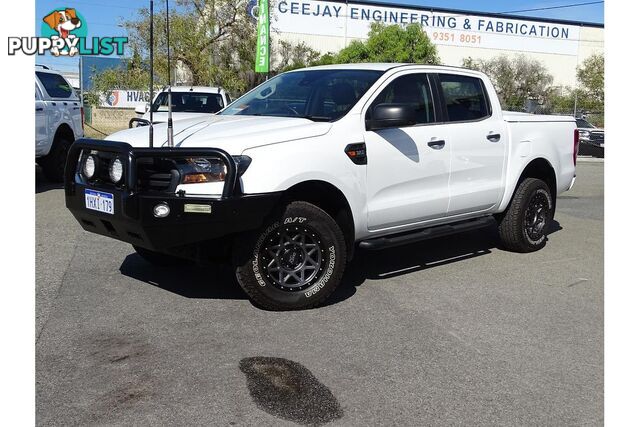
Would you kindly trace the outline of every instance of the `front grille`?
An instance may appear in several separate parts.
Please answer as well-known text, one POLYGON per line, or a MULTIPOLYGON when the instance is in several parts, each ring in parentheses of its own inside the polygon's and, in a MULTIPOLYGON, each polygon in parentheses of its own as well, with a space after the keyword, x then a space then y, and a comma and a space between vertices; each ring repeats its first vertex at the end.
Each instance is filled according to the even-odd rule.
POLYGON ((174 193, 178 184, 180 176, 174 161, 168 159, 156 158, 139 158, 137 161, 137 181, 138 189, 142 191, 153 191, 174 193))
POLYGON ((601 142, 604 141, 604 133, 602 132, 591 132, 590 135, 590 140, 593 141, 601 142))

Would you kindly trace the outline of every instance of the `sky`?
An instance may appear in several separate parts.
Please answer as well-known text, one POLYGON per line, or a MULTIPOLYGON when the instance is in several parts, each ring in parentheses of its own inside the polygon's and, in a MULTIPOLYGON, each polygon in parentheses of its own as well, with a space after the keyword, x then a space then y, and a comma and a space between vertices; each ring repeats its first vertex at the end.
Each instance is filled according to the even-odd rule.
MULTIPOLYGON (((40 35, 40 27, 43 17, 52 10, 67 7, 76 8, 85 18, 88 30, 87 37, 120 36, 126 36, 126 31, 117 25, 124 20, 133 18, 139 8, 148 8, 149 0, 111 0, 107 2, 99 0, 36 0, 36 15, 35 19, 36 35, 40 35)), ((483 12, 502 13, 530 9, 536 9, 554 7, 586 2, 590 0, 480 0, 375 0, 376 3, 400 4, 427 7, 454 9, 483 12)), ((511 13, 515 15, 600 23, 604 23, 604 3, 576 7, 511 13)), ((45 64, 61 71, 72 71, 78 69, 78 60, 73 58, 55 58, 48 55, 37 59, 38 63, 45 64)), ((155 0, 154 7, 156 11, 160 12, 164 10, 165 0, 155 0)), ((175 4, 175 0, 169 0, 170 7, 175 4)), ((355 0, 364 3, 368 0, 355 0)))

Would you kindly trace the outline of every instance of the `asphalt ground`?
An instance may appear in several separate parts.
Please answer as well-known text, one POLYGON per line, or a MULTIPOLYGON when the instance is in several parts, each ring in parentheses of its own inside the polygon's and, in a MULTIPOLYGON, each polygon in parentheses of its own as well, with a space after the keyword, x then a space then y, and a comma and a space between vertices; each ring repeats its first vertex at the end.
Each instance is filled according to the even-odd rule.
POLYGON ((603 425, 603 162, 579 162, 576 187, 559 197, 554 229, 544 250, 530 254, 514 254, 499 249, 494 227, 380 252, 358 252, 336 296, 320 309, 294 312, 268 312, 255 307, 244 297, 228 267, 158 268, 146 263, 126 244, 83 231, 64 207, 63 191, 37 175, 36 202, 36 299, 36 405, 38 425, 385 425, 603 425))

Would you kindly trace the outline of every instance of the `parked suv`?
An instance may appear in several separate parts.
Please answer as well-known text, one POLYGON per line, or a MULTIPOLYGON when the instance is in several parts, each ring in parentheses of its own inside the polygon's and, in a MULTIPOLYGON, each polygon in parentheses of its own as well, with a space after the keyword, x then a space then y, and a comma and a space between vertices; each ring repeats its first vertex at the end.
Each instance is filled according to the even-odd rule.
POLYGON ((579 133, 580 143, 600 148, 604 148, 604 140, 605 134, 604 129, 598 128, 583 118, 576 118, 576 123, 579 133))
POLYGON ((256 304, 271 309, 297 309, 318 306, 334 292, 356 247, 369 250, 387 248, 424 239, 497 224, 503 247, 515 252, 530 252, 544 248, 553 219, 557 194, 570 190, 575 180, 578 135, 574 117, 533 115, 502 111, 496 92, 486 74, 458 68, 407 64, 344 64, 296 70, 275 76, 230 104, 225 110, 206 119, 181 120, 175 124, 174 147, 167 147, 167 125, 154 126, 155 148, 150 148, 148 127, 119 131, 102 141, 82 140, 75 143, 69 155, 65 183, 66 205, 85 230, 130 243, 143 258, 162 266, 179 259, 207 260, 222 257, 234 266, 239 283, 256 304))
POLYGON ((84 135, 83 124, 83 109, 80 98, 66 79, 59 73, 42 66, 37 66, 35 73, 35 107, 36 119, 35 123, 36 147, 36 161, 42 168, 45 175, 50 181, 59 182, 63 180, 64 168, 68 150, 73 142, 84 135))

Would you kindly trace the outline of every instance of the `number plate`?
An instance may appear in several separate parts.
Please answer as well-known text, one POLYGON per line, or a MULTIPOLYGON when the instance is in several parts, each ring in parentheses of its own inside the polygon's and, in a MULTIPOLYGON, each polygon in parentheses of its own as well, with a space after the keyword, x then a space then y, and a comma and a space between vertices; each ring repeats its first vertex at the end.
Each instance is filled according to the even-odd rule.
POLYGON ((114 214, 114 207, 113 194, 97 191, 95 190, 85 189, 85 207, 88 209, 97 211, 109 214, 114 214))

